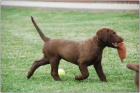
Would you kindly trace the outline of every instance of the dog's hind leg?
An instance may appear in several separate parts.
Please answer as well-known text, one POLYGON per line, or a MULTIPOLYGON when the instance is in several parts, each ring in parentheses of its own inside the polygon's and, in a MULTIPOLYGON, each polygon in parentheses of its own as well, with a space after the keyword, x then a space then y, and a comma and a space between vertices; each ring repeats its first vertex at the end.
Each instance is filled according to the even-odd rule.
POLYGON ((52 58, 52 60, 50 60, 51 68, 51 76, 57 81, 61 81, 63 80, 59 77, 58 72, 58 68, 60 61, 60 59, 56 58, 52 58))
POLYGON ((47 58, 43 57, 42 59, 35 61, 32 65, 32 66, 29 71, 27 76, 28 80, 33 74, 37 68, 43 65, 49 64, 49 62, 47 58))

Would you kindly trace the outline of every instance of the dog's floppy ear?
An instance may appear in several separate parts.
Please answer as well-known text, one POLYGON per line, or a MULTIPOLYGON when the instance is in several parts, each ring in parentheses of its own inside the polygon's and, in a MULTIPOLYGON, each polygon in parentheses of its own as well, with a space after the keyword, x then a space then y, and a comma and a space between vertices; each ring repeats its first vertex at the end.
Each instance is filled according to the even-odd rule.
POLYGON ((104 41, 104 42, 107 41, 107 34, 108 30, 105 28, 103 28, 99 30, 96 32, 96 34, 98 37, 98 39, 104 41))
POLYGON ((126 67, 137 72, 139 72, 139 64, 129 63, 125 66, 128 66, 126 67))

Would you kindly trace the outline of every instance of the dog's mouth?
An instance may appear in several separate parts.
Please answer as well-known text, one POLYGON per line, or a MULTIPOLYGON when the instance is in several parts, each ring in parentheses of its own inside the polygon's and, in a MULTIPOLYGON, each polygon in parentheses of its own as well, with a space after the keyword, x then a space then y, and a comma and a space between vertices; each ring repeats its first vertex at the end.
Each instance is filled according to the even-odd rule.
MULTIPOLYGON (((119 47, 119 45, 121 42, 112 42, 112 44, 114 48, 118 48, 119 47)), ((123 41, 122 41, 123 42, 123 41)))
POLYGON ((114 48, 118 48, 120 43, 124 41, 124 39, 117 41, 112 41, 112 44, 114 48))
POLYGON ((112 40, 111 43, 112 47, 114 48, 118 48, 120 43, 124 41, 124 38, 121 38, 120 36, 120 38, 112 40))
POLYGON ((112 45, 117 48, 118 47, 118 43, 116 42, 112 42, 112 45))

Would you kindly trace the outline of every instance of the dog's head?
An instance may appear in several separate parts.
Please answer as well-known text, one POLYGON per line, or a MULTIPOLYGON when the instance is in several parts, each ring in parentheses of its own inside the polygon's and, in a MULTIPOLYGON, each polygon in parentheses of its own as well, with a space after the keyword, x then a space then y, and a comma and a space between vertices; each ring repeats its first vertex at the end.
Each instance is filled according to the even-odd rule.
POLYGON ((123 38, 117 35, 115 31, 111 29, 107 28, 103 28, 99 30, 96 32, 96 34, 98 37, 99 41, 103 43, 104 45, 109 47, 116 48, 118 47, 118 43, 119 43, 123 42, 123 38))

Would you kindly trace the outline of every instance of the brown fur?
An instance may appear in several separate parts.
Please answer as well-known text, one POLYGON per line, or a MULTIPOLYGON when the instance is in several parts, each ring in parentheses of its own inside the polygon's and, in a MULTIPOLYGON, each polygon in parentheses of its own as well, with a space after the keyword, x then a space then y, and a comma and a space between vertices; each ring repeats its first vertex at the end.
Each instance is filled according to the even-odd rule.
POLYGON ((27 78, 30 78, 33 74, 35 70, 39 67, 43 65, 50 64, 51 66, 51 74, 54 79, 58 81, 61 81, 61 79, 58 74, 58 68, 60 60, 63 59, 74 64, 78 65, 81 72, 81 75, 79 75, 75 76, 75 79, 78 80, 82 80, 88 78, 89 74, 87 66, 93 65, 101 81, 103 81, 107 82, 106 76, 104 74, 101 63, 102 55, 103 50, 106 46, 114 48, 118 48, 112 44, 114 42, 119 43, 123 41, 123 38, 122 38, 116 34, 116 32, 111 29, 107 28, 103 28, 97 31, 96 35, 89 39, 84 41, 81 41, 77 42, 68 40, 60 39, 51 39, 45 36, 39 28, 32 17, 31 16, 32 21, 38 32, 41 37, 45 43, 43 48, 43 52, 44 54, 43 58, 39 60, 34 62, 28 73, 27 78))
POLYGON ((137 85, 138 89, 138 91, 140 91, 139 86, 139 64, 129 63, 125 66, 128 66, 126 67, 136 72, 135 79, 135 84, 137 85))

